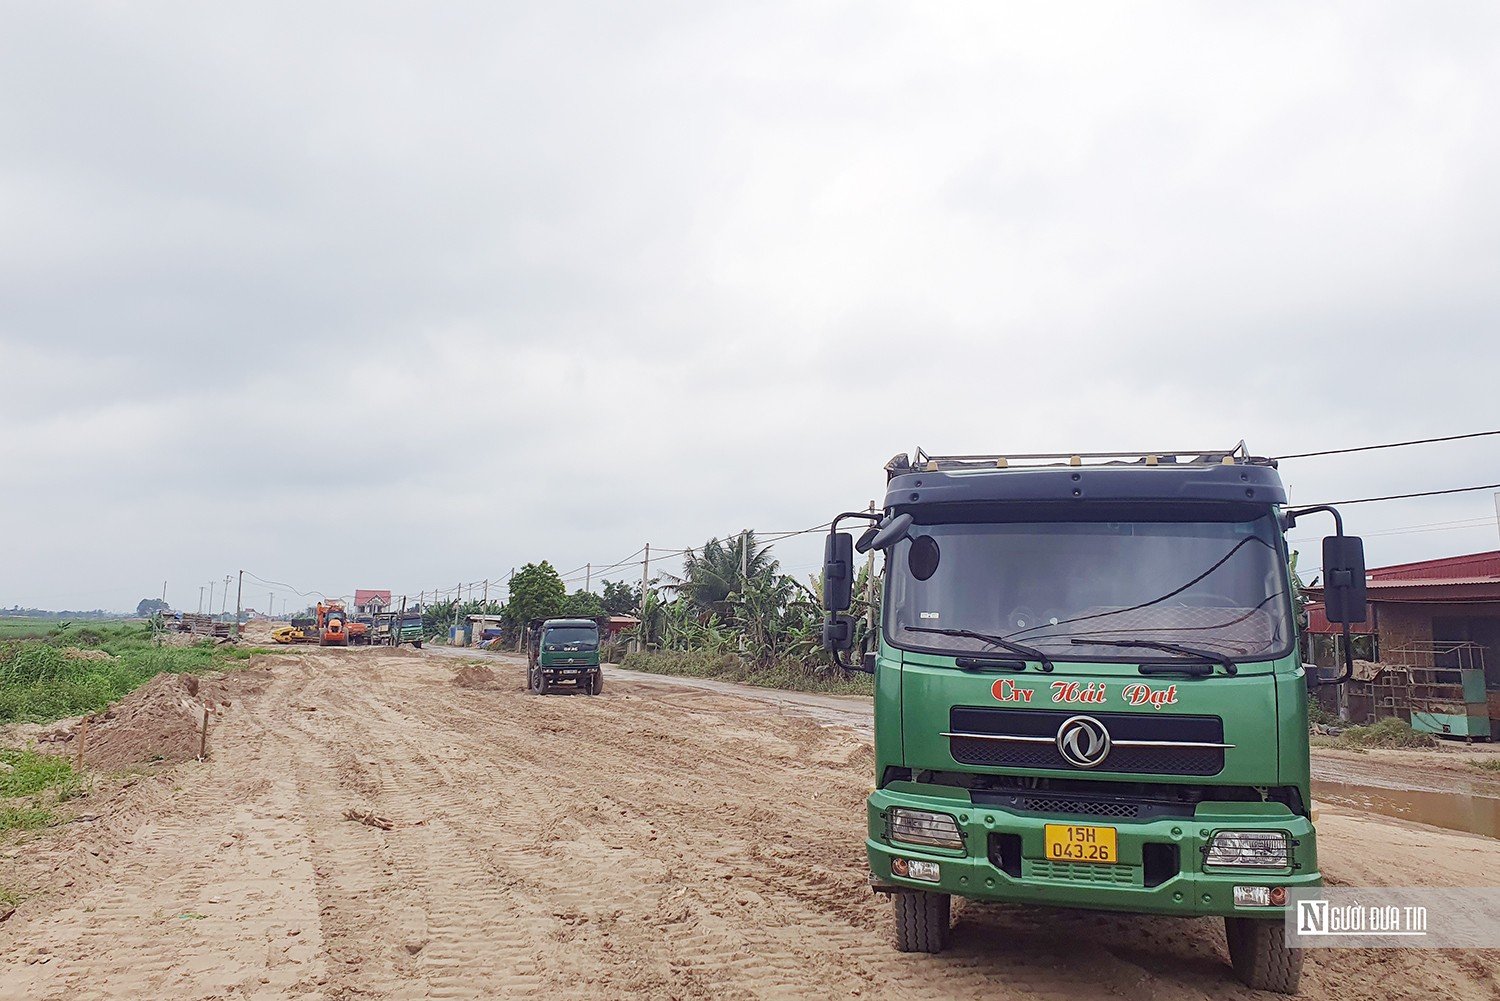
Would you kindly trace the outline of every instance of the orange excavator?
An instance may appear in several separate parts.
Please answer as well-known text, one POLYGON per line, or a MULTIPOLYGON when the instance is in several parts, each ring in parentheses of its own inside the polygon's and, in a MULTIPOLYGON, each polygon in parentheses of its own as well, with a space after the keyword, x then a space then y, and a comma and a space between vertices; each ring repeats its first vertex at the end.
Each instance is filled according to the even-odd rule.
MULTIPOLYGON (((353 640, 358 643, 358 638, 354 636, 354 625, 349 622, 346 607, 342 602, 330 600, 326 602, 319 602, 316 607, 316 624, 320 646, 347 646, 353 640)), ((359 632, 364 633, 362 624, 359 632)))

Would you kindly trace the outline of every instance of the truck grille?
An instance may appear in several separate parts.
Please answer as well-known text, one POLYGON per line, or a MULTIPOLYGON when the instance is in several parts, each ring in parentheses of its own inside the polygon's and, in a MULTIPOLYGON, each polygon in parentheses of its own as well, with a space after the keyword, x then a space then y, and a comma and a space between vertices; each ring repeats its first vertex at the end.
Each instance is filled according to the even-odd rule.
POLYGON ((1141 884, 1137 867, 1121 864, 1108 865, 1096 864, 1085 864, 1033 859, 1024 859, 1023 870, 1026 878, 1041 880, 1052 880, 1070 882, 1081 882, 1124 886, 1141 884))
POLYGON ((956 762, 980 766, 1081 771, 1064 758, 1052 740, 1062 722, 1075 715, 1089 715, 1103 723, 1113 741, 1137 740, 1163 742, 1155 746, 1115 746, 1095 771, 1204 776, 1218 774, 1226 764, 1223 747, 1190 746, 1194 744, 1223 744, 1223 720, 1213 716, 1116 713, 1088 713, 972 707, 953 707, 950 713, 950 752, 956 762), (1028 740, 998 740, 993 737, 1032 738, 1028 740))

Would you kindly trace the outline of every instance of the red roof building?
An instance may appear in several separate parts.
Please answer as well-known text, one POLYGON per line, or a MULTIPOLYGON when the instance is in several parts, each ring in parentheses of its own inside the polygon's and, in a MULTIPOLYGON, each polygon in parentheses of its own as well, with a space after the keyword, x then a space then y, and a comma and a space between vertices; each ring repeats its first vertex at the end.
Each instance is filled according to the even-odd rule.
MULTIPOLYGON (((1433 667, 1457 667, 1447 652, 1461 645, 1468 648, 1477 668, 1482 660, 1488 690, 1500 690, 1500 550, 1368 569, 1366 586, 1371 609, 1367 622, 1353 627, 1354 633, 1373 634, 1377 661, 1394 659, 1433 667)), ((1309 604, 1309 633, 1328 635, 1337 634, 1341 628, 1327 621, 1321 604, 1309 604)), ((1309 598, 1321 599, 1321 588, 1308 588, 1309 598)))
POLYGON ((369 615, 390 610, 392 603, 391 590, 374 590, 356 589, 354 603, 355 614, 362 615, 369 615))

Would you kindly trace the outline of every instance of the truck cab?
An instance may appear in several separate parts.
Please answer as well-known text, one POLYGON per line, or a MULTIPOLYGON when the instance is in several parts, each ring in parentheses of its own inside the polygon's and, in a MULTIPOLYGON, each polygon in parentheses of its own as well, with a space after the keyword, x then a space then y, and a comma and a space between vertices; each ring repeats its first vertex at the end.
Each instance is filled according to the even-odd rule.
POLYGON ((602 692, 603 682, 600 658, 600 623, 593 619, 554 618, 529 622, 527 633, 528 663, 528 689, 537 694, 544 694, 566 688, 596 696, 602 692))
MULTIPOLYGON (((951 896, 972 900, 1226 918, 1233 968, 1252 987, 1294 993, 1302 956, 1284 945, 1283 922, 1289 889, 1321 885, 1311 805, 1307 697, 1284 531, 1292 518, 1274 461, 1251 457, 1242 444, 1227 452, 1091 456, 899 456, 890 463, 884 509, 873 520, 857 548, 885 552, 884 588, 860 665, 875 674, 875 787, 867 802, 867 841, 872 886, 893 898, 896 945, 901 950, 938 952, 947 944, 951 896)), ((853 645, 847 590, 854 543, 834 522, 825 569, 825 644, 840 657, 853 645)), ((1339 527, 1333 558, 1363 585, 1362 550, 1339 527)))

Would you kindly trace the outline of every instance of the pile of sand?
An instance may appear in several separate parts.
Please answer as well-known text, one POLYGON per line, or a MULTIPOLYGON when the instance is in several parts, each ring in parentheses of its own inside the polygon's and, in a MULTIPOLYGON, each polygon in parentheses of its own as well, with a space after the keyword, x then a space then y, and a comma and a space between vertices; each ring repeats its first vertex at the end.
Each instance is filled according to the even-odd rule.
POLYGON ((65 647, 62 652, 70 659, 88 661, 108 661, 113 659, 111 655, 104 650, 96 649, 87 649, 76 647, 65 647))
POLYGON ((494 672, 487 666, 472 664, 465 666, 459 670, 453 679, 453 684, 459 687, 472 689, 485 688, 495 685, 498 679, 494 672))
POLYGON ((76 742, 83 731, 85 763, 92 768, 115 770, 142 763, 186 761, 198 757, 204 716, 207 711, 210 748, 216 722, 231 705, 224 678, 191 675, 160 674, 106 709, 81 721, 63 724, 35 735, 39 751, 70 755, 76 753, 76 742))

